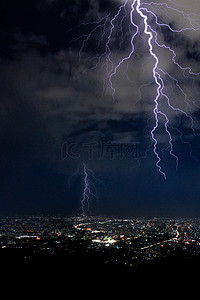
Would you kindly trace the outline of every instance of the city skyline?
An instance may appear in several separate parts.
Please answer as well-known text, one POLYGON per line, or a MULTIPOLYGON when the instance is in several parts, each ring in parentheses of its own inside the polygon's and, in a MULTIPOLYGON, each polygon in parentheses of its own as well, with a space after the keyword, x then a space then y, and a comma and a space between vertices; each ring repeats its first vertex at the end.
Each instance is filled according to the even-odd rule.
MULTIPOLYGON (((171 259, 174 255, 177 259, 179 255, 186 260, 192 257, 198 257, 200 253, 200 236, 199 232, 200 222, 199 218, 194 219, 180 218, 115 218, 87 216, 53 217, 31 216, 33 217, 14 217, 0 218, 0 249, 19 249, 28 251, 30 259, 37 253, 47 253, 44 255, 57 255, 61 248, 65 253, 65 257, 71 253, 72 257, 78 255, 80 259, 86 260, 91 254, 96 252, 96 258, 97 262, 103 258, 102 264, 115 265, 123 265, 134 268, 142 266, 144 262, 171 259), (107 249, 109 255, 104 254, 107 249)), ((23 257, 26 261, 27 256, 23 257)))
MULTIPOLYGON (((28 216, 30 217, 0 217, 0 256, 3 274, 9 274, 9 279, 4 275, 1 293, 9 299, 27 299, 27 294, 30 299, 46 299, 47 295, 51 299, 57 299, 68 292, 68 287, 78 282, 80 296, 86 293, 84 289, 89 282, 91 286, 100 282, 102 278, 111 286, 114 281, 124 288, 130 286, 130 282, 136 284, 155 287, 155 281, 159 286, 167 284, 170 277, 170 283, 187 278, 188 273, 191 279, 195 275, 199 265, 200 245, 200 219, 172 218, 117 218, 80 216, 62 217, 28 216), (12 285, 12 289, 6 287, 12 285)), ((104 287, 98 286, 99 293, 105 293, 104 287)))

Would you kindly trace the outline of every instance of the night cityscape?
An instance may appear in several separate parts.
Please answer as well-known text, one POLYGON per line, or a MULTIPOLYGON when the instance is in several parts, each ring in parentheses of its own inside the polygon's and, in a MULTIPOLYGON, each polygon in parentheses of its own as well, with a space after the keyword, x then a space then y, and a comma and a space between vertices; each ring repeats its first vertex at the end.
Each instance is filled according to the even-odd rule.
MULTIPOLYGON (((190 219, 150 218, 116 218, 84 216, 73 216, 71 217, 5 217, 0 219, 0 241, 1 249, 31 249, 33 253, 44 251, 53 255, 60 249, 75 255, 88 256, 92 253, 104 253, 108 248, 111 253, 110 257, 105 255, 108 258, 102 263, 107 264, 113 264, 126 265, 133 268, 139 266, 140 262, 164 258, 175 255, 179 249, 188 260, 192 256, 198 256, 200 253, 200 219, 190 219)), ((28 260, 28 257, 23 258, 28 260)))
POLYGON ((176 289, 178 299, 188 291, 190 298, 194 298, 192 294, 199 287, 195 283, 195 278, 200 266, 200 85, 200 0, 65 0, 0 0, 0 7, 0 235, 0 268, 2 276, 0 283, 0 300, 59 300, 71 298, 136 298, 150 297, 159 292, 159 299, 169 292, 168 298, 172 298, 176 289))
MULTIPOLYGON (((173 278, 173 273, 177 276, 186 275, 198 267, 200 256, 200 219, 172 218, 114 218, 115 217, 79 216, 63 217, 53 216, 45 217, 41 216, 19 217, 0 217, 0 249, 1 265, 6 266, 10 272, 18 268, 17 274, 26 282, 26 278, 41 289, 40 297, 33 294, 33 299, 46 299, 42 293, 43 289, 37 282, 40 271, 47 280, 52 279, 55 286, 61 284, 66 280, 73 284, 76 277, 80 276, 82 284, 94 284, 101 276, 113 280, 117 277, 123 285, 125 280, 133 280, 146 285, 145 276, 153 277, 158 282, 158 275, 173 278), (70 278, 66 279, 62 272, 67 273, 70 278)), ((15 279, 12 283, 14 288, 6 291, 7 299, 24 299, 26 288, 18 293, 14 287, 20 283, 15 279)), ((54 299, 52 292, 45 292, 46 297, 54 299)), ((57 288, 54 294, 58 296, 57 288)), ((149 277, 148 283, 152 282, 149 277)))

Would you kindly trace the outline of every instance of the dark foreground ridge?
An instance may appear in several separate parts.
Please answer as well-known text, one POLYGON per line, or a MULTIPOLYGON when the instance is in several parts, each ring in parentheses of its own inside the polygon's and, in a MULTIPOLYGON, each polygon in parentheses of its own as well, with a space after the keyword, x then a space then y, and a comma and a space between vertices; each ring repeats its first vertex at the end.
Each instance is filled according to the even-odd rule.
POLYGON ((130 218, 126 219, 95 217, 80 217, 67 218, 55 217, 1 218, 0 253, 0 264, 3 277, 0 291, 2 298, 11 300, 20 299, 68 299, 72 292, 73 298, 86 296, 92 298, 100 295, 113 298, 120 292, 124 293, 139 290, 141 294, 149 287, 156 289, 164 285, 169 287, 177 286, 179 280, 188 284, 188 278, 196 275, 200 265, 200 235, 199 230, 200 220, 196 219, 130 218))

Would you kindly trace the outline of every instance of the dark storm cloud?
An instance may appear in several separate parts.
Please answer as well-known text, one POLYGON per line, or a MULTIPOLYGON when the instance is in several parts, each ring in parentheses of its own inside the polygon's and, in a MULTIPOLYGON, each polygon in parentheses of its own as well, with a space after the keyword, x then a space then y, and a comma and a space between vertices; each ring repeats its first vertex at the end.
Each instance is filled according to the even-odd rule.
MULTIPOLYGON (((9 84, 10 80, 13 88, 26 104, 35 110, 46 125, 47 130, 57 145, 69 136, 76 136, 76 139, 84 140, 84 136, 91 136, 90 131, 95 133, 97 140, 99 135, 102 139, 102 133, 97 124, 107 124, 107 131, 111 130, 108 122, 112 120, 118 122, 122 121, 121 129, 119 133, 116 126, 112 129, 123 136, 123 130, 129 132, 125 127, 131 127, 131 118, 136 120, 143 114, 149 114, 154 108, 150 103, 148 95, 152 85, 142 89, 142 93, 137 90, 151 78, 151 71, 141 68, 141 64, 147 59, 147 53, 140 53, 141 57, 133 62, 134 68, 132 69, 132 61, 126 74, 131 78, 131 83, 125 78, 121 78, 117 86, 117 101, 113 106, 110 93, 102 97, 102 86, 104 79, 103 72, 99 72, 98 68, 92 71, 86 71, 91 65, 91 55, 96 55, 83 49, 80 60, 76 43, 70 44, 71 49, 66 48, 71 37, 66 30, 64 35, 64 24, 59 15, 64 11, 68 18, 68 24, 77 14, 80 24, 84 19, 91 21, 99 18, 101 13, 108 9, 108 5, 113 5, 112 1, 99 3, 95 1, 75 1, 70 5, 61 1, 43 1, 35 4, 31 2, 30 6, 33 10, 33 15, 37 15, 37 22, 28 20, 26 29, 22 24, 30 14, 27 4, 23 3, 26 9, 17 22, 13 20, 13 27, 18 30, 11 34, 12 38, 12 43, 9 48, 14 58, 13 62, 4 61, 4 70, 9 84), (46 5, 45 16, 47 24, 41 27, 44 12, 41 5, 46 5), (140 70, 140 74, 132 72, 136 68, 140 70), (143 100, 138 102, 141 95, 143 100), (128 125, 123 122, 126 118, 128 125), (54 30, 52 31, 53 26, 48 24, 54 24, 54 30), (63 29, 59 31, 62 23, 63 29), (77 128, 81 135, 77 134, 77 128)), ((176 39, 178 54, 183 46, 187 45, 184 51, 184 63, 198 59, 198 42, 194 43, 194 47, 191 51, 191 41, 187 41, 187 37, 181 34, 181 39, 176 39)), ((177 106, 183 102, 180 94, 176 100, 177 106)), ((135 127, 131 132, 135 136, 139 129, 135 127)), ((172 64, 167 63, 167 70, 173 69, 172 64)), ((121 52, 115 57, 116 63, 120 58, 121 52)), ((163 37, 170 36, 165 31, 163 37)), ((174 33, 170 38, 170 43, 174 38, 174 33)), ((92 38, 88 43, 88 48, 92 42, 92 38)), ((140 42, 136 40, 140 48, 140 42)), ((196 93, 199 89, 197 84, 196 93)), ((15 95, 12 96, 14 103, 15 95)), ((184 81, 189 82, 186 77, 184 81)))
POLYGON ((13 50, 18 50, 18 51, 22 50, 24 51, 33 48, 33 49, 38 48, 40 48, 48 45, 48 42, 46 37, 41 35, 37 36, 35 34, 31 33, 30 33, 26 35, 21 34, 23 33, 17 32, 13 34, 13 35, 14 45, 12 46, 13 50))
MULTIPOLYGON (((33 210, 34 202, 39 208, 41 198, 43 208, 48 204, 51 210, 55 205, 55 198, 61 206, 74 207, 70 201, 75 197, 72 193, 68 193, 64 184, 66 179, 77 167, 77 161, 62 160, 60 154, 63 143, 74 142, 79 145, 90 142, 98 142, 109 141, 119 143, 139 142, 142 156, 149 145, 149 127, 153 109, 152 94, 156 92, 156 88, 152 81, 152 69, 153 61, 149 58, 147 50, 144 46, 144 36, 135 39, 135 55, 128 68, 122 66, 119 73, 113 81, 116 87, 116 103, 112 102, 111 92, 108 88, 103 94, 103 85, 105 77, 104 58, 97 68, 90 70, 96 63, 95 57, 104 51, 105 40, 100 48, 96 50, 96 38, 100 32, 96 33, 95 40, 89 39, 80 56, 79 52, 83 39, 78 39, 86 30, 86 35, 92 27, 83 26, 84 22, 96 22, 111 11, 110 20, 118 7, 119 1, 79 1, 48 0, 36 1, 23 1, 15 2, 10 0, 0 2, 2 21, 1 35, 2 45, 0 50, 1 56, 1 73, 0 92, 1 98, 0 139, 1 181, 4 188, 1 192, 4 199, 3 207, 8 209, 10 202, 14 205, 13 211, 17 210, 17 204, 33 210), (31 198, 26 204, 24 199, 31 198)), ((141 163, 141 168, 135 168, 132 175, 128 181, 131 188, 126 189, 128 184, 124 176, 134 163, 127 160, 114 162, 110 160, 90 162, 99 173, 105 175, 105 181, 111 182, 112 175, 117 172, 111 185, 115 191, 113 196, 111 191, 105 199, 109 198, 114 202, 115 196, 119 204, 127 192, 127 198, 132 199, 132 183, 135 179, 139 187, 136 191, 139 197, 140 189, 144 189, 141 198, 145 199, 145 192, 142 181, 148 182, 149 173, 157 174, 154 159, 150 154, 151 162, 141 163), (116 188, 122 182, 122 189, 116 188)), ((199 53, 199 35, 192 33, 192 37, 182 34, 179 39, 165 29, 160 36, 160 40, 174 46, 181 61, 185 64, 198 69, 199 53)), ((171 57, 165 53, 160 53, 162 60, 161 67, 178 78, 181 86, 188 90, 191 100, 196 101, 200 91, 199 82, 187 77, 182 77, 179 71, 166 59, 171 57)), ((180 91, 174 92, 175 83, 168 78, 166 88, 177 107, 184 107, 185 103, 180 91)), ((115 66, 130 48, 128 37, 121 50, 117 48, 112 58, 115 66)), ((188 129, 190 125, 188 120, 176 118, 178 114, 170 115, 172 122, 182 123, 182 128, 188 129)), ((162 132, 158 132, 159 140, 166 148, 166 138, 162 132)), ((111 42, 112 49, 119 46, 119 36, 111 42)), ((169 17, 172 27, 182 22, 178 19, 173 22, 174 15, 169 17)), ((192 107, 192 113, 199 117, 198 105, 192 107)), ((174 130, 173 141, 180 140, 180 135, 174 130)), ((154 191, 148 183, 148 189, 154 196, 154 191)), ((184 143, 184 147, 190 155, 188 145, 184 143)), ((187 131, 188 138, 191 139, 191 131, 187 131)), ((186 181, 186 175, 182 175, 182 182, 186 181)), ((176 142, 177 149, 181 149, 180 143, 176 142)), ((192 173, 191 178, 196 178, 196 173, 192 173)), ((161 13, 162 19, 168 15, 161 13)), ((175 187, 171 181, 171 187, 175 187)))
MULTIPOLYGON (((15 135, 15 140, 20 139, 25 140, 23 134, 29 127, 29 133, 30 137, 35 135, 34 130, 41 132, 45 129, 43 144, 51 137, 58 148, 67 137, 76 137, 76 141, 84 139, 84 136, 90 136, 90 131, 95 133, 95 138, 98 139, 98 134, 102 137, 101 123, 110 120, 122 120, 126 114, 126 107, 122 113, 119 108, 115 110, 109 98, 107 103, 101 100, 101 86, 93 74, 85 79, 80 75, 81 71, 78 66, 73 68, 70 72, 70 64, 76 65, 71 56, 70 52, 61 51, 55 55, 50 55, 44 58, 36 51, 28 50, 20 54, 15 54, 15 61, 6 60, 2 61, 3 78, 1 88, 4 101, 2 109, 5 116, 1 119, 3 123, 3 128, 7 128, 7 123, 16 124, 12 129, 12 125, 9 134, 15 135), (31 128, 31 113, 28 122, 24 122, 19 113, 26 118, 29 110, 33 113, 37 121, 38 127, 33 123, 31 128), (20 133, 16 135, 15 131, 20 133)), ((42 151, 38 151, 38 155, 42 155, 42 151)), ((107 130, 109 130, 109 126, 107 122, 107 130)), ((105 125, 103 130, 105 132, 105 125)))

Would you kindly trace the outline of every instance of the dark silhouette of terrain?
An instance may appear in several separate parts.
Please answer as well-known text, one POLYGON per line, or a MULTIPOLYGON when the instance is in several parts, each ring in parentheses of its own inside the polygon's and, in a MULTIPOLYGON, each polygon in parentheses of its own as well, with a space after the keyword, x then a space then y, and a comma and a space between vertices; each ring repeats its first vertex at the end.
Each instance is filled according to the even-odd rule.
POLYGON ((0 293, 1 299, 12 300, 31 299, 44 300, 54 299, 58 300, 63 299, 70 299, 86 297, 90 299, 101 298, 106 298, 114 299, 120 295, 125 300, 136 292, 143 295, 151 290, 164 292, 175 290, 183 291, 187 285, 187 289, 198 273, 200 264, 200 257, 196 256, 188 258, 184 256, 181 252, 163 259, 155 259, 151 261, 143 261, 137 262, 135 266, 128 266, 120 264, 105 263, 105 253, 90 253, 81 255, 81 249, 75 253, 69 253, 61 248, 56 250, 54 253, 46 251, 36 251, 34 247, 26 249, 8 248, 4 249, 0 249, 0 265, 2 277, 0 293))

